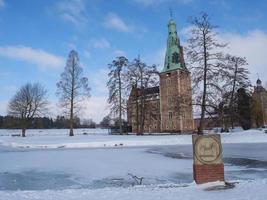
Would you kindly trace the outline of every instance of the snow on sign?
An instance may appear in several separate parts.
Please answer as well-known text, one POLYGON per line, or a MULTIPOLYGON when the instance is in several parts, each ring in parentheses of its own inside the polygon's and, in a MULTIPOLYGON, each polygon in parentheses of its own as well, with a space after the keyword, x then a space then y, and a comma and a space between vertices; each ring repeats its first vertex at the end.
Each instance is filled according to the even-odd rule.
POLYGON ((220 135, 216 134, 211 134, 213 135, 192 135, 193 143, 194 163, 193 167, 194 171, 194 180, 198 183, 203 183, 215 181, 224 181, 224 167, 222 159, 222 149, 220 135))

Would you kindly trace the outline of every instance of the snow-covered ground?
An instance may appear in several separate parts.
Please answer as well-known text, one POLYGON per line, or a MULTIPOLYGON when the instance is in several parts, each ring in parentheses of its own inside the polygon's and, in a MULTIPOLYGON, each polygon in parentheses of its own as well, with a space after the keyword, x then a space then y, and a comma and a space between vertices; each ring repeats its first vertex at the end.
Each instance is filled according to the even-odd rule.
POLYGON ((124 136, 108 135, 107 130, 97 129, 83 129, 75 130, 75 137, 68 137, 68 130, 61 130, 28 130, 26 138, 10 136, 21 132, 17 130, 0 130, 0 200, 27 200, 31 199, 46 200, 54 199, 58 200, 109 199, 107 200, 119 199, 152 200, 161 199, 215 199, 219 200, 226 199, 248 200, 246 199, 265 200, 267 195, 267 134, 262 130, 238 131, 221 135, 224 148, 224 155, 226 180, 237 183, 234 189, 206 191, 211 185, 194 185, 192 174, 192 140, 191 135, 136 136, 132 135, 124 136), (142 185, 138 186, 138 181, 132 176, 143 177, 142 185))
POLYGON ((221 200, 266 200, 267 192, 266 193, 267 183, 267 179, 256 181, 245 181, 241 182, 233 189, 214 191, 207 191, 204 189, 212 185, 199 186, 192 184, 187 187, 183 187, 182 185, 162 186, 139 186, 124 188, 106 188, 93 190, 91 189, 70 189, 61 191, 57 190, 31 191, 27 191, 5 192, 0 191, 0 198, 3 200, 175 200, 179 199, 188 200, 214 200, 212 199, 221 200))
MULTIPOLYGON (((168 135, 152 136, 148 135, 144 136, 126 135, 128 136, 112 135, 108 135, 108 131, 105 129, 81 129, 75 130, 75 137, 68 137, 68 130, 64 129, 48 129, 46 130, 27 130, 27 138, 17 137, 12 137, 12 135, 20 134, 20 130, 0 130, 0 145, 12 147, 27 148, 93 148, 116 147, 121 146, 125 147, 140 146, 169 145, 192 144, 192 135, 168 135)), ((262 130, 250 130, 246 131, 241 131, 221 134, 222 139, 222 143, 267 143, 267 134, 262 130)))

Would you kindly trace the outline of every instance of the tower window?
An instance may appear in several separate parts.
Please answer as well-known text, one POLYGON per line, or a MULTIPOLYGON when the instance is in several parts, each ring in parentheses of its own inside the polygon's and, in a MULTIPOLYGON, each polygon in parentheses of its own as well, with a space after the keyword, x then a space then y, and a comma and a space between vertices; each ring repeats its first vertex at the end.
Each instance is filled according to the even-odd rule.
POLYGON ((180 63, 179 62, 179 54, 176 52, 174 52, 172 56, 172 62, 176 64, 180 63))

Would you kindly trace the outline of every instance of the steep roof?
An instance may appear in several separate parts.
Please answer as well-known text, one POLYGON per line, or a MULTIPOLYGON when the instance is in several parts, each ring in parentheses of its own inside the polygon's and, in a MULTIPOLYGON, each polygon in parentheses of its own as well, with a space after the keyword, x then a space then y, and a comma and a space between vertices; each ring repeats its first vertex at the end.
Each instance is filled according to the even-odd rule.
POLYGON ((159 93, 159 86, 155 86, 155 87, 146 88, 144 91, 145 95, 155 94, 159 93))
POLYGON ((168 32, 167 47, 165 56, 165 60, 164 67, 162 71, 163 72, 165 72, 177 69, 186 69, 183 56, 183 50, 181 45, 180 47, 180 40, 177 34, 176 24, 174 20, 172 19, 171 19, 168 24, 168 32))
MULTIPOLYGON (((159 86, 154 86, 156 87, 150 87, 145 89, 144 92, 145 96, 156 94, 159 94, 159 86)), ((136 91, 137 89, 138 97, 141 96, 141 90, 142 89, 133 87, 130 94, 129 99, 130 97, 134 98, 136 95, 136 91)))

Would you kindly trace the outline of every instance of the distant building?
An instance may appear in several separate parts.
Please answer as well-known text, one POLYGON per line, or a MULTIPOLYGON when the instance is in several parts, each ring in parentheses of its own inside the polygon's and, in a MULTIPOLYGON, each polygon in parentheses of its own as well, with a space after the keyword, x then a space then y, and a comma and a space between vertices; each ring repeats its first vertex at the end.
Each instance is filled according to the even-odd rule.
POLYGON ((257 127, 259 127, 267 125, 267 93, 266 89, 262 86, 262 81, 259 79, 258 79, 254 88, 254 91, 252 95, 253 102, 252 103, 252 113, 253 125, 257 127))
MULTIPOLYGON (((192 109, 192 99, 191 78, 191 74, 185 65, 183 53, 183 48, 180 44, 180 41, 177 32, 175 20, 171 19, 168 24, 168 36, 164 67, 160 75, 160 84, 158 87, 148 88, 143 91, 146 95, 145 103, 146 109, 144 123, 144 132, 154 133, 157 132, 184 133, 192 132, 194 128, 192 109)), ((140 88, 135 88, 133 87, 129 97, 127 105, 128 105, 127 112, 128 122, 131 127, 133 132, 138 132, 138 124, 139 126, 141 117, 139 117, 140 104, 137 98, 142 94, 140 88)))

